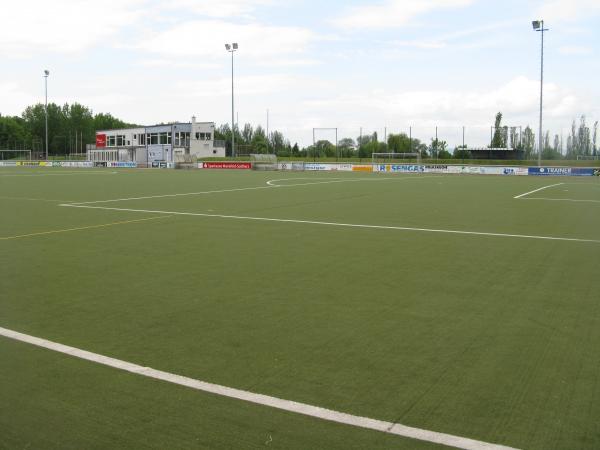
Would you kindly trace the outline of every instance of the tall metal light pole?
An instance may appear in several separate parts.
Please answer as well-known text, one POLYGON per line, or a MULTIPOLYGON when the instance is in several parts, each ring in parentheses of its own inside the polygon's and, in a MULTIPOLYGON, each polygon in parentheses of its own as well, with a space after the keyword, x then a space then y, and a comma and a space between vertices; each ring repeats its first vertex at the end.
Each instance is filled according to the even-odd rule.
POLYGON ((49 73, 48 69, 44 70, 45 86, 45 144, 46 156, 46 160, 48 160, 48 107, 48 103, 47 84, 49 73))
POLYGON ((541 65, 540 88, 540 106, 539 129, 539 136, 538 159, 538 166, 541 166, 541 160, 543 148, 543 143, 544 139, 543 134, 543 93, 544 71, 544 32, 550 30, 544 28, 544 20, 537 20, 532 22, 533 30, 541 32, 541 65))
POLYGON ((226 50, 231 53, 231 70, 232 78, 231 82, 232 88, 232 122, 232 157, 235 157, 235 126, 234 103, 234 52, 238 50, 239 47, 237 43, 233 43, 231 44, 225 44, 226 50))

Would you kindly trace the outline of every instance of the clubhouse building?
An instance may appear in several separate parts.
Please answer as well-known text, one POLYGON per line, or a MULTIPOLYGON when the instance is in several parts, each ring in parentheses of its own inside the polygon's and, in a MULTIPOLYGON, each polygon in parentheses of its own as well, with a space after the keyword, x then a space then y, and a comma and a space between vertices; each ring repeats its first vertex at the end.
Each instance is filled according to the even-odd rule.
POLYGON ((215 130, 215 122, 197 122, 195 116, 190 123, 176 123, 135 128, 96 131, 96 145, 89 151, 89 159, 95 161, 134 162, 140 165, 150 165, 154 163, 175 163, 210 157, 225 157, 225 142, 214 140, 215 130))

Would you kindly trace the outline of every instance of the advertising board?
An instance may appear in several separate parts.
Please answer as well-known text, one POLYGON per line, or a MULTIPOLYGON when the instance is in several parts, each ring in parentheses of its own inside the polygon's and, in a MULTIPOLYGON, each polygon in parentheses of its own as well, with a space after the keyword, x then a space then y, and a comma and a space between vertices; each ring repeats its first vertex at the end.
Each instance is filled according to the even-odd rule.
POLYGON ((304 170, 309 171, 353 171, 353 165, 345 163, 304 163, 304 170))
POLYGON ((446 165, 425 165, 424 168, 424 172, 427 173, 448 173, 448 166, 446 165))
POLYGON ((373 166, 371 165, 353 165, 352 167, 352 171, 357 172, 373 172, 373 166))
POLYGON ((252 164, 249 162, 205 162, 201 164, 203 169, 219 169, 240 170, 248 170, 252 169, 252 164))
POLYGON ((105 167, 116 168, 136 168, 138 163, 134 162, 107 162, 107 166, 105 167))
POLYGON ((0 167, 14 167, 17 165, 16 162, 17 161, 0 161, 0 167))
POLYGON ((331 164, 317 163, 305 163, 304 166, 304 170, 309 171, 327 171, 331 170, 330 165, 331 167, 331 164))
POLYGON ((89 161, 56 161, 52 162, 52 167, 58 167, 79 168, 90 168, 94 166, 93 162, 89 161))
POLYGON ((581 168, 559 167, 530 167, 528 170, 528 174, 534 176, 594 176, 594 168, 581 168))
POLYGON ((529 174, 529 171, 527 167, 505 167, 502 174, 505 175, 521 176, 525 176, 529 174))
POLYGON ((400 165, 396 164, 377 164, 373 166, 373 171, 377 172, 400 173, 421 173, 425 171, 424 166, 412 164, 404 164, 400 165))

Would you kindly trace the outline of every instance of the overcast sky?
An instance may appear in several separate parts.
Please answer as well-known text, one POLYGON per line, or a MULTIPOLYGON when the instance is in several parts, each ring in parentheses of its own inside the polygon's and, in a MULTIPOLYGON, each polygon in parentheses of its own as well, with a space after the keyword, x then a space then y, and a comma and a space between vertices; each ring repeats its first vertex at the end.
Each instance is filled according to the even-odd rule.
MULTIPOLYGON (((478 0, 284 1, 258 0, 74 0, 32 1, 22 0, 3 3, 0 31, 0 114, 19 115, 27 105, 43 101, 43 69, 50 69, 49 102, 80 102, 98 112, 108 112, 127 121, 146 125, 170 121, 189 121, 193 114, 201 121, 227 122, 231 120, 231 60, 223 43, 238 42, 241 49, 235 54, 236 107, 240 123, 266 124, 266 110, 270 109, 270 127, 305 145, 312 141, 312 127, 339 127, 341 136, 357 137, 359 132, 408 131, 408 125, 428 134, 437 123, 442 133, 458 135, 460 126, 489 128, 497 111, 503 111, 507 125, 538 125, 540 35, 531 29, 531 20, 543 18, 551 31, 546 34, 545 122, 555 132, 566 131, 573 119, 585 113, 589 121, 600 119, 600 0, 500 1, 478 0)), ((330 138, 325 131, 319 137, 330 138)))

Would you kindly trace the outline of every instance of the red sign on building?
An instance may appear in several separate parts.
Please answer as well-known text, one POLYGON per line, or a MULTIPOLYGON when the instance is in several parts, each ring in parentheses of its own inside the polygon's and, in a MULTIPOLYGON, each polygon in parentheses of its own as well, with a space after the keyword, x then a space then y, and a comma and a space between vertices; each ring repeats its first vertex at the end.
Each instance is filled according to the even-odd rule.
POLYGON ((106 134, 96 134, 96 148, 105 148, 106 146, 106 134))

